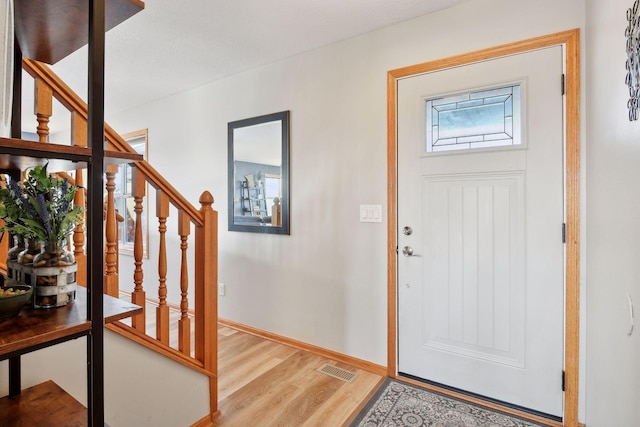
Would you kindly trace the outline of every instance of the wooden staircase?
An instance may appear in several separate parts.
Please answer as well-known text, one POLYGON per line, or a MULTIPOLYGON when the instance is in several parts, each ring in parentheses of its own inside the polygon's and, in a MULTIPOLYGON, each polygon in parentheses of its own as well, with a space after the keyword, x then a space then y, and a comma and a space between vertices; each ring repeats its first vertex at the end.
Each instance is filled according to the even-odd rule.
MULTIPOLYGON (((133 254, 133 276, 122 280, 134 285, 128 288, 121 288, 118 257, 117 213, 114 206, 114 183, 117 167, 106 166, 105 205, 105 262, 104 293, 119 298, 129 298, 132 303, 142 306, 144 312, 127 321, 119 321, 105 327, 200 373, 209 377, 210 414, 196 425, 201 426, 211 425, 218 412, 217 403, 217 291, 218 273, 217 269, 218 213, 213 209, 214 197, 206 190, 199 198, 200 207, 196 208, 188 201, 146 161, 134 163, 133 192, 135 207, 135 238, 133 254), (147 189, 155 192, 155 215, 158 224, 157 233, 147 241, 157 245, 152 253, 158 253, 157 270, 158 283, 150 284, 146 281, 144 268, 150 264, 143 259, 143 219, 147 189), (173 234, 178 237, 180 258, 168 260, 167 237, 173 234), (171 268, 179 272, 179 288, 171 292, 171 283, 166 279, 171 268), (177 213, 177 223, 167 221, 172 211, 177 213), (167 297, 172 294, 180 295, 180 301, 170 302, 167 297), (177 224, 177 230, 170 231, 167 224, 177 224), (177 331, 177 337, 173 336, 171 331, 177 331)), ((33 79, 35 91, 34 102, 36 132, 40 143, 47 143, 50 137, 48 124, 53 113, 52 105, 54 98, 69 111, 71 135, 69 145, 87 146, 87 105, 59 78, 43 63, 23 58, 22 67, 33 79)), ((84 230, 79 226, 73 236, 71 247, 78 263, 78 284, 86 284, 86 259, 84 230)), ((105 123, 106 149, 124 154, 136 153, 123 138, 105 123)), ((0 242, 0 268, 5 268, 4 261, 8 245, 7 238, 0 242)), ((83 173, 80 169, 73 173, 76 185, 83 186, 83 173)), ((78 191, 75 204, 85 205, 86 194, 78 191)))

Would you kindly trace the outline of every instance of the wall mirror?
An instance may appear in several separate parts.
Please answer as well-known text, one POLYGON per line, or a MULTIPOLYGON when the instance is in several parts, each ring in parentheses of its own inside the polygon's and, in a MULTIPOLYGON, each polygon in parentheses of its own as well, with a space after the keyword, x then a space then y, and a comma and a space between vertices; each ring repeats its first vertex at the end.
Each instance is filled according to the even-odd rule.
POLYGON ((228 230, 233 231, 279 234, 289 234, 289 209, 290 205, 289 188, 289 110, 228 123, 228 230))

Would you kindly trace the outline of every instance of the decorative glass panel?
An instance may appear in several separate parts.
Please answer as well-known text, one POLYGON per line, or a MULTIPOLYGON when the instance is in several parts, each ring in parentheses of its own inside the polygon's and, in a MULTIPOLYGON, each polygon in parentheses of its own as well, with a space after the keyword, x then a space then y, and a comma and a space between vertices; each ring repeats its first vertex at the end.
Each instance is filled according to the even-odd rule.
POLYGON ((433 152, 495 147, 521 144, 521 88, 519 83, 515 85, 454 95, 426 100, 426 146, 427 152, 433 152))

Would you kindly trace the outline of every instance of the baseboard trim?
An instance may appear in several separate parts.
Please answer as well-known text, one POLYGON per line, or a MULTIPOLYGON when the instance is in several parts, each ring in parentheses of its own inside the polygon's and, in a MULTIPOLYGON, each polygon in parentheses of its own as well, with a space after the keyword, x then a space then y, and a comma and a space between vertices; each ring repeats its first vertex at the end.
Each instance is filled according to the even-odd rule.
POLYGON ((216 413, 208 415, 199 420, 195 423, 190 426, 192 427, 213 427, 214 425, 215 419, 220 415, 220 411, 217 411, 216 413))
POLYGON ((219 318, 218 321, 219 324, 230 328, 266 339, 285 345, 303 350, 308 351, 317 355, 328 358, 351 365, 355 367, 378 375, 387 376, 387 367, 376 364, 360 359, 330 350, 286 337, 229 320, 219 318))

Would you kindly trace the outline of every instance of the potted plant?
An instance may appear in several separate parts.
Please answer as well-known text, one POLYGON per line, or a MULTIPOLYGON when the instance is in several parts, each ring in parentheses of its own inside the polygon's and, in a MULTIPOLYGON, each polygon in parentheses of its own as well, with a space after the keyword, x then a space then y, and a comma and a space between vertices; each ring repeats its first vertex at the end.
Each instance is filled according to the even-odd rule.
POLYGON ((34 307, 48 307, 64 305, 71 300, 75 294, 75 273, 77 269, 72 253, 66 249, 67 239, 83 221, 84 215, 82 207, 73 205, 75 194, 80 188, 70 184, 67 179, 51 175, 47 171, 47 164, 26 170, 22 181, 6 179, 4 188, 0 189, 0 217, 6 223, 0 230, 25 239, 29 242, 39 242, 41 248, 39 253, 33 257, 25 255, 29 247, 18 256, 18 263, 8 259, 8 278, 36 287, 34 294, 34 307), (26 283, 30 278, 35 283, 26 283))

